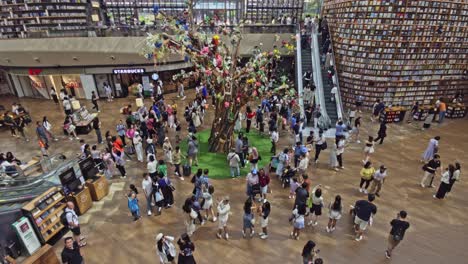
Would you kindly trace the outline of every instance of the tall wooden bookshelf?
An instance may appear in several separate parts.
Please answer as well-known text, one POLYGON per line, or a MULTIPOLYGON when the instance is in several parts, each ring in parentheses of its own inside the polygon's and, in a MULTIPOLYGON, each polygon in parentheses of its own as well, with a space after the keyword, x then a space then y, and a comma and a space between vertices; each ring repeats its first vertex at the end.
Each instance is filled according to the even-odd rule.
POLYGON ((86 0, 0 0, 0 38, 14 38, 37 37, 45 37, 53 35, 60 36, 59 32, 85 31, 90 23, 86 0))
POLYGON ((465 72, 468 66, 468 2, 464 0, 442 1, 420 0, 325 0, 323 11, 328 23, 334 51, 341 92, 345 106, 353 105, 357 95, 364 95, 366 105, 370 106, 377 98, 391 104, 410 105, 415 101, 426 104, 439 97, 452 98, 458 93, 468 94, 468 80, 465 72))

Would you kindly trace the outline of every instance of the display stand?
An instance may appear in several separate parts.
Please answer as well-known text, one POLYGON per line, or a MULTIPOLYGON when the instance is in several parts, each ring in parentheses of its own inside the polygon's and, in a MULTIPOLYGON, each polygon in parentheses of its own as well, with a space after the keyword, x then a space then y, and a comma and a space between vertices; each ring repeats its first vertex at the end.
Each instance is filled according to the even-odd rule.
POLYGON ((48 241, 64 228, 60 221, 60 217, 63 212, 66 205, 65 198, 60 187, 53 187, 37 197, 22 208, 23 212, 30 220, 33 227, 42 243, 44 243, 48 241))
POLYGON ((35 253, 26 259, 22 264, 60 264, 60 262, 55 253, 54 249, 48 244, 46 244, 42 247, 35 253))
POLYGON ((93 201, 98 201, 105 197, 109 192, 109 185, 107 179, 103 176, 101 176, 97 179, 93 181, 91 179, 86 181, 86 186, 88 187, 93 201))
POLYGON ((467 115, 466 106, 462 104, 451 104, 447 106, 447 109, 445 117, 448 118, 463 118, 467 115))
POLYGON ((74 202, 75 205, 77 210, 76 210, 79 215, 82 215, 92 207, 92 200, 89 188, 85 187, 81 191, 68 196, 70 200, 74 202))
POLYGON ((421 105, 423 106, 419 106, 418 111, 412 116, 413 120, 421 121, 425 120, 428 114, 430 109, 434 108, 434 106, 428 105, 421 105))
POLYGON ((81 121, 76 122, 76 133, 79 134, 88 134, 92 129, 91 125, 94 120, 98 115, 97 113, 93 113, 86 116, 87 117, 80 120, 81 121))
POLYGON ((385 121, 385 123, 398 123, 404 120, 405 115, 406 113, 406 109, 401 107, 396 107, 392 108, 387 108, 382 112, 380 116, 380 120, 381 122, 385 121))

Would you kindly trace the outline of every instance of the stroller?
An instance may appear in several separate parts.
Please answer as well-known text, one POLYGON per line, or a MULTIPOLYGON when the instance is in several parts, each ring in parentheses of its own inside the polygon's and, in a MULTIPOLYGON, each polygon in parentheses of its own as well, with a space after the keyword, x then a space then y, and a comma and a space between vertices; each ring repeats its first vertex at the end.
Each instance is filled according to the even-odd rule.
POLYGON ((280 178, 281 179, 282 187, 285 188, 289 187, 291 182, 291 180, 295 175, 297 171, 298 170, 294 168, 290 168, 292 167, 288 165, 284 170, 283 173, 280 178))

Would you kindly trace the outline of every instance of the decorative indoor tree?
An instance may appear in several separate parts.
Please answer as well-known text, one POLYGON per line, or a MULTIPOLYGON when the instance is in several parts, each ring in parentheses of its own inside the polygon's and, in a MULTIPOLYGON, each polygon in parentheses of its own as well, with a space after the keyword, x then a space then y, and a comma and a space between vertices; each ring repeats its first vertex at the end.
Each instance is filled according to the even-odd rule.
MULTIPOLYGON (((239 115, 241 109, 249 102, 265 94, 274 92, 269 85, 272 72, 281 55, 279 49, 275 47, 271 52, 261 52, 258 48, 253 50, 253 56, 245 63, 241 65, 240 48, 242 37, 242 24, 236 27, 230 28, 222 26, 213 26, 209 20, 196 24, 193 18, 193 8, 196 3, 192 0, 187 0, 187 9, 183 13, 176 17, 169 16, 159 10, 158 6, 154 6, 155 24, 161 28, 160 33, 148 34, 141 53, 148 59, 153 59, 155 64, 164 63, 172 53, 183 57, 185 62, 191 62, 193 66, 193 72, 179 74, 175 78, 179 77, 183 78, 194 75, 202 79, 203 83, 213 89, 216 98, 215 115, 209 140, 209 152, 228 152, 232 144, 235 122, 239 115), (214 32, 210 36, 202 31, 202 27, 208 26, 214 32)), ((294 52, 294 45, 287 40, 281 42, 282 49, 289 53, 294 52)), ((280 37, 276 34, 275 41, 280 42, 280 37)))

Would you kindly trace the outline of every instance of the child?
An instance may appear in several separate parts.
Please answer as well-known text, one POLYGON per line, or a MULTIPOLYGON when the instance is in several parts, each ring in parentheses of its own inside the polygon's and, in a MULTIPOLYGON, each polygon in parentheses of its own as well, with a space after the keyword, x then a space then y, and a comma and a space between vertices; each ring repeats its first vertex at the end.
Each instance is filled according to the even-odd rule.
POLYGON ((312 191, 313 195, 310 196, 308 200, 308 206, 310 206, 310 212, 314 217, 315 215, 315 219, 310 221, 307 225, 311 225, 315 226, 319 223, 317 223, 318 217, 322 214, 323 200, 321 187, 321 183, 320 185, 315 186, 312 191))
POLYGON ((210 213, 212 217, 212 221, 215 222, 217 219, 214 214, 213 208, 212 207, 213 201, 213 197, 214 189, 213 185, 209 185, 207 190, 205 186, 202 187, 203 194, 202 192, 203 201, 202 204, 202 209, 204 209, 206 213, 205 219, 208 220, 209 218, 209 213, 210 213))
POLYGON ((338 221, 341 217, 342 213, 341 196, 339 195, 337 195, 334 202, 329 204, 329 221, 327 226, 326 229, 327 232, 332 232, 335 230, 337 219, 338 221))
POLYGON ((375 170, 371 165, 373 164, 369 161, 367 161, 364 165, 360 172, 361 178, 359 191, 362 193, 368 194, 367 187, 368 189, 369 185, 373 178, 374 172, 375 174, 375 170), (364 184, 364 189, 363 187, 364 184))
POLYGON ((290 234, 291 238, 298 240, 299 239, 300 231, 301 230, 305 228, 304 219, 306 212, 306 206, 302 204, 301 204, 293 210, 292 215, 290 218, 290 222, 293 222, 293 230, 290 234))
POLYGON ((134 221, 136 221, 140 219, 141 218, 140 211, 138 203, 138 199, 137 196, 138 192, 135 186, 136 185, 131 184, 130 187, 131 191, 128 195, 128 208, 129 208, 131 213, 134 218, 134 221))
POLYGON ((297 177, 295 177, 292 179, 292 183, 290 185, 290 192, 289 199, 295 199, 295 197, 296 189, 300 186, 300 182, 299 184, 297 177))

